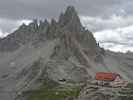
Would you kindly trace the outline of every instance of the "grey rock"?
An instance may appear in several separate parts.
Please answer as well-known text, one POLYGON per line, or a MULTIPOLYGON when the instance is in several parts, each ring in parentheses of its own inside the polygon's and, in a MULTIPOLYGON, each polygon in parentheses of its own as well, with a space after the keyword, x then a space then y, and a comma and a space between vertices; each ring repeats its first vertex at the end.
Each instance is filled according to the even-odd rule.
MULTIPOLYGON (((4 75, 5 73, 9 73, 7 78, 1 79, 0 77, 0 86, 3 86, 2 90, 14 90, 16 94, 24 91, 34 89, 41 85, 44 80, 48 78, 55 81, 60 82, 60 80, 65 80, 68 82, 74 82, 78 83, 93 79, 97 71, 107 71, 119 73, 126 80, 131 82, 133 78, 133 73, 132 75, 133 69, 132 70, 133 61, 132 63, 133 58, 132 53, 122 54, 112 52, 108 51, 105 51, 101 48, 100 48, 91 32, 87 30, 81 25, 80 20, 74 7, 69 6, 65 12, 60 15, 59 21, 52 19, 51 23, 48 23, 48 21, 42 21, 38 24, 38 20, 35 20, 28 25, 22 24, 16 31, 4 38, 0 40, 0 76, 4 75)), ((11 100, 8 98, 6 99, 7 95, 0 95, 5 100, 11 100)), ((17 95, 13 95, 14 98, 17 95)))

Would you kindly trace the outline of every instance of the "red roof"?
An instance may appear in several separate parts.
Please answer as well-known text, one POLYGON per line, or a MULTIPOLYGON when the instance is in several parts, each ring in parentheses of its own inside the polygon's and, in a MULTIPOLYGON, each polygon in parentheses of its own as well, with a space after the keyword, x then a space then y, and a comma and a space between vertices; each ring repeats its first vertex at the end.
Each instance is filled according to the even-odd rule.
POLYGON ((104 80, 111 81, 115 80, 115 79, 117 75, 117 74, 109 72, 97 72, 95 77, 97 81, 98 80, 104 80))

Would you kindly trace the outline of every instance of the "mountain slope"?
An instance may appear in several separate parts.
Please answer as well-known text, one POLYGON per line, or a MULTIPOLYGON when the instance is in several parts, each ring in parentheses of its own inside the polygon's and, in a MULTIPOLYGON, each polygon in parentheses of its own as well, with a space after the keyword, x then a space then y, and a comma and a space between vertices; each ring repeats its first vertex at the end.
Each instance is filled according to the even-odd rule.
MULTIPOLYGON (((38 22, 39 21, 35 20, 28 25, 22 24, 16 31, 4 38, 0 40, 0 57, 1 55, 0 62, 0 87, 2 91, 9 91, 4 94, 0 94, 0 97, 4 98, 4 100, 13 100, 16 95, 22 96, 26 97, 22 93, 26 91, 29 91, 33 89, 37 89, 43 82, 47 80, 51 80, 58 83, 62 83, 62 81, 70 83, 85 83, 90 80, 94 78, 96 71, 109 71, 119 73, 126 80, 131 82, 133 78, 132 69, 133 62, 132 64, 133 57, 125 54, 120 54, 107 51, 99 47, 92 33, 84 28, 81 23, 76 11, 74 7, 69 6, 64 13, 61 14, 58 21, 52 19, 50 24, 47 20, 38 22), (9 95, 13 95, 13 98, 10 98, 9 95)), ((21 100, 26 99, 25 97, 21 100)))

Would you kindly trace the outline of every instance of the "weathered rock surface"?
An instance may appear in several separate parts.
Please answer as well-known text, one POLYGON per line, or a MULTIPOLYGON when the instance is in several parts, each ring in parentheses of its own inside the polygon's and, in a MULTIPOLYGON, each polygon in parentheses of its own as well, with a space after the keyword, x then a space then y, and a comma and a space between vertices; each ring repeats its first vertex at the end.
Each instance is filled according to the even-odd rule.
POLYGON ((92 100, 132 100, 133 98, 132 91, 133 93, 132 89, 133 89, 131 85, 124 88, 119 87, 115 88, 104 86, 100 86, 89 84, 85 84, 87 85, 83 88, 82 89, 79 95, 76 100, 89 100, 87 99, 92 100))
POLYGON ((124 80, 132 81, 133 77, 132 63, 133 59, 132 53, 130 54, 124 54, 114 53, 106 51, 98 46, 94 37, 92 33, 84 28, 81 23, 76 11, 74 7, 69 6, 65 12, 61 14, 58 21, 52 19, 51 24, 47 20, 38 22, 39 21, 35 20, 28 25, 22 24, 16 31, 4 38, 0 40, 0 57, 1 55, 0 62, 0 86, 1 90, 6 93, 0 95, 4 100, 13 100, 14 97, 24 91, 37 88, 41 83, 43 81, 48 78, 55 81, 60 83, 63 79, 67 82, 72 82, 76 83, 85 82, 88 80, 92 79, 97 71, 109 71, 118 73, 122 75, 126 79, 124 80), (12 98, 9 97, 10 93, 14 93, 12 98), (6 92, 9 91, 9 94, 6 92))

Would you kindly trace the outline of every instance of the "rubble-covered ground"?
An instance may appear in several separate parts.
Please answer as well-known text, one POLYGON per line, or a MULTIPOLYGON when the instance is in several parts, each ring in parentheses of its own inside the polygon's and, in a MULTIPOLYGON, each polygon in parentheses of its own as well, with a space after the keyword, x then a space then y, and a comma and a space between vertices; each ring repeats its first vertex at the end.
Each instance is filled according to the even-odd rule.
POLYGON ((126 87, 114 87, 116 88, 105 86, 100 86, 91 84, 87 84, 81 91, 77 99, 75 100, 132 100, 133 98, 133 83, 129 83, 126 87))
POLYGON ((88 97, 93 100, 105 100, 99 98, 112 98, 117 98, 120 93, 124 97, 124 91, 130 95, 132 88, 123 91, 121 88, 94 87, 93 88, 89 85, 85 86, 90 88, 88 89, 82 89, 83 87, 80 83, 86 84, 86 82, 94 78, 96 72, 100 71, 113 72, 117 73, 121 75, 125 81, 132 82, 133 78, 133 53, 129 52, 124 54, 122 53, 117 53, 106 51, 98 45, 93 35, 93 33, 83 27, 78 16, 77 12, 73 6, 69 6, 63 14, 62 12, 57 22, 53 18, 50 23, 47 20, 38 22, 39 21, 35 20, 28 25, 22 24, 16 31, 4 38, 0 40, 0 97, 4 100, 12 100, 16 99, 21 100, 34 100, 35 97, 38 100, 43 100, 44 98, 47 100, 63 99, 68 100, 73 100, 77 99, 76 97, 80 98, 83 100, 88 97), (47 83, 47 79, 52 80, 46 84, 42 83, 47 83), (65 81, 65 84, 61 84, 59 83, 65 81), (85 91, 89 91, 87 93, 84 94, 85 91), (53 85, 54 83, 58 83, 53 85), (36 93, 36 91, 40 91, 36 93), (79 92, 79 96, 77 95, 79 92))

